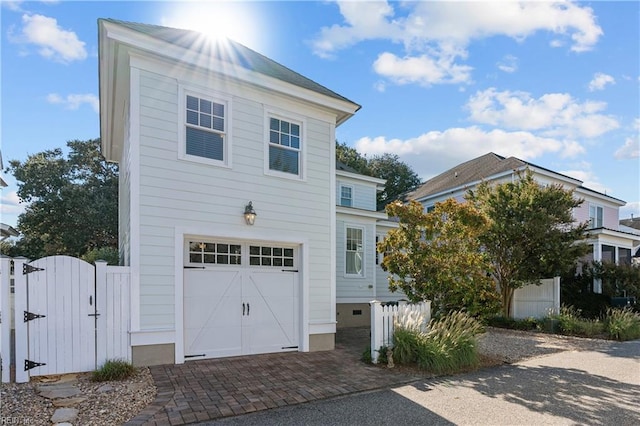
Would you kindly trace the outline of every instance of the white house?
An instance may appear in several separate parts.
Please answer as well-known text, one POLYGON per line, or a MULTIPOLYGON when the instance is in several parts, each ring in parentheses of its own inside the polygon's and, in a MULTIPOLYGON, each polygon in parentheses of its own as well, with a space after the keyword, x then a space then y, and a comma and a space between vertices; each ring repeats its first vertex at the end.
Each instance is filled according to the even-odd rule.
MULTIPOLYGON (((100 108, 102 151, 108 160, 120 163, 119 230, 121 259, 130 267, 132 315, 130 329, 133 362, 139 364, 181 363, 188 359, 285 351, 308 351, 333 349, 336 325, 336 235, 346 231, 342 221, 337 229, 336 175, 350 181, 335 170, 335 130, 360 108, 356 103, 233 41, 212 41, 195 32, 101 18, 99 25, 100 108)), ((373 243, 374 235, 364 227, 364 237, 373 243)), ((371 212, 361 220, 375 221, 377 213, 371 212)), ((374 188, 379 183, 369 179, 374 188)))
POLYGON ((380 264, 382 255, 376 251, 376 244, 385 236, 389 229, 397 227, 397 223, 387 220, 386 213, 376 211, 377 193, 384 189, 384 180, 360 174, 345 164, 336 163, 336 242, 337 246, 336 253, 337 320, 338 327, 365 326, 370 324, 370 301, 377 300, 384 302, 396 301, 404 297, 402 292, 391 293, 388 286, 387 273, 382 270, 380 264))
MULTIPOLYGON (((503 157, 494 153, 489 153, 458 165, 436 176, 408 195, 408 198, 417 200, 423 204, 426 210, 432 209, 435 203, 452 197, 462 202, 465 194, 483 181, 495 183, 507 182, 516 178, 517 174, 527 169, 532 171, 536 180, 543 184, 559 184, 574 191, 575 196, 585 200, 572 214, 576 221, 581 223, 589 221, 590 225, 588 231, 589 237, 588 242, 591 246, 591 255, 585 260, 612 261, 620 263, 631 263, 632 249, 640 243, 640 236, 620 229, 619 220, 619 208, 627 203, 621 200, 585 187, 582 181, 524 161, 514 157, 503 157)), ((595 282, 594 292, 601 292, 600 284, 595 282)))

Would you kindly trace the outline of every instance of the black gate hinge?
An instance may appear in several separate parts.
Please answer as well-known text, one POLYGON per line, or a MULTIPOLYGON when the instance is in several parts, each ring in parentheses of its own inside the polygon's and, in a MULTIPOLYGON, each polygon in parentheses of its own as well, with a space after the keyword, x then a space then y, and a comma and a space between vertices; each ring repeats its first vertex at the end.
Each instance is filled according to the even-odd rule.
POLYGON ((26 264, 23 264, 23 275, 26 275, 33 272, 42 271, 44 270, 44 268, 40 268, 32 266, 33 265, 28 264, 24 263, 26 264))
POLYGON ((27 371, 33 368, 34 368, 46 365, 46 363, 40 363, 25 359, 24 364, 24 371, 27 371))
POLYGON ((27 322, 35 319, 42 318, 46 317, 46 315, 37 314, 26 311, 24 311, 24 322, 27 322))

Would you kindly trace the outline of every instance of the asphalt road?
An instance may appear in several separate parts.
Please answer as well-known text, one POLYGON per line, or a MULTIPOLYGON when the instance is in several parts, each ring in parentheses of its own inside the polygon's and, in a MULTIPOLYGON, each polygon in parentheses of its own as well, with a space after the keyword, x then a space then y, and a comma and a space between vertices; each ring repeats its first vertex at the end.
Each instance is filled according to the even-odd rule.
POLYGON ((573 425, 577 424, 600 425, 640 425, 640 340, 622 343, 612 342, 606 348, 597 351, 563 352, 517 363, 452 377, 417 382, 396 388, 349 395, 344 397, 270 410, 205 423, 201 425, 453 425, 573 425))

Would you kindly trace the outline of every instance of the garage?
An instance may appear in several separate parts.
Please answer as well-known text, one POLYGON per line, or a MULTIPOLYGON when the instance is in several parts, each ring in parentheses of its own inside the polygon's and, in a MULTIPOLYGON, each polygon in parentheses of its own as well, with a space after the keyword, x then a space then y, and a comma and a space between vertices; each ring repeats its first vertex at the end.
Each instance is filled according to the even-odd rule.
POLYGON ((185 360, 201 359, 285 351, 297 351, 299 344, 299 294, 298 247, 274 243, 226 241, 221 240, 189 239, 185 244, 184 289, 185 360))

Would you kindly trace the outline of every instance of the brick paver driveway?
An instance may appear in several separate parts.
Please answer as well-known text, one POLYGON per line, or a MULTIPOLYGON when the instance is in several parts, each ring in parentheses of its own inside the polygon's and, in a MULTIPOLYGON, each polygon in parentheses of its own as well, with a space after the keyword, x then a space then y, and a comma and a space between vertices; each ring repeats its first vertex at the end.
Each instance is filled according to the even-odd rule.
POLYGON ((363 391, 376 389, 409 382, 422 377, 416 374, 366 365, 359 360, 363 351, 368 345, 368 329, 351 329, 338 332, 336 350, 310 353, 286 353, 258 355, 187 362, 181 365, 164 365, 150 368, 158 391, 155 401, 127 424, 132 425, 180 425, 248 413, 266 409, 301 403, 363 391))

